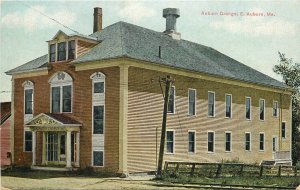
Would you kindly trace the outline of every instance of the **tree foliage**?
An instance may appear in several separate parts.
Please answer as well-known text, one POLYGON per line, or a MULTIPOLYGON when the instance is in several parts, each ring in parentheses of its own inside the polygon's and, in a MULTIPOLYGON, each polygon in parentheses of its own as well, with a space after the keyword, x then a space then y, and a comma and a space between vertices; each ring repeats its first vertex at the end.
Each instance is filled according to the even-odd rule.
POLYGON ((291 58, 289 59, 285 57, 285 54, 278 52, 279 54, 279 64, 274 66, 273 71, 276 73, 281 75, 286 85, 287 85, 294 90, 292 96, 292 159, 294 164, 296 164, 299 160, 300 162, 300 134, 299 130, 300 120, 300 65, 299 63, 295 63, 291 58))

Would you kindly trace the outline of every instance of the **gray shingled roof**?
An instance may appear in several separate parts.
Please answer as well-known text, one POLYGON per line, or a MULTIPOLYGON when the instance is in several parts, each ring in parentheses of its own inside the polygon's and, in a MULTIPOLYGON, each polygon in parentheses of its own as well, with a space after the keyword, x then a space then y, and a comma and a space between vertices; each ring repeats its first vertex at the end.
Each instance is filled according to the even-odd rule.
MULTIPOLYGON (((86 62, 121 57, 127 57, 140 60, 148 61, 154 64, 163 65, 208 74, 260 84, 283 88, 287 88, 286 85, 268 76, 245 65, 209 47, 184 40, 174 40, 169 36, 161 32, 158 32, 124 22, 119 22, 105 28, 101 32, 97 32, 89 36, 99 39, 100 43, 85 54, 73 61, 73 64, 83 64, 86 62), (159 46, 161 46, 161 59, 158 55, 159 46)), ((36 65, 38 66, 44 65, 41 63, 36 65)))
POLYGON ((47 54, 45 55, 44 55, 35 59, 24 64, 8 71, 7 70, 6 74, 11 74, 26 71, 36 70, 39 69, 43 69, 47 68, 48 62, 48 54, 47 54))

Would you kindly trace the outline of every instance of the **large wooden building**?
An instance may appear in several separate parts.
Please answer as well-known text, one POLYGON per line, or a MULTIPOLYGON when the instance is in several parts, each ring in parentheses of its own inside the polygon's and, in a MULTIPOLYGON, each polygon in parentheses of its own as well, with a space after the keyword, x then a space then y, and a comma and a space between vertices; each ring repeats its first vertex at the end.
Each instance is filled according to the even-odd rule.
POLYGON ((176 20, 179 16, 179 9, 164 9, 163 15, 166 19, 166 31, 158 32, 123 22, 118 22, 102 29, 102 8, 94 8, 94 33, 90 35, 75 34, 69 35, 60 30, 48 43, 48 53, 7 72, 12 78, 12 108, 11 147, 14 165, 30 165, 34 168, 63 166, 67 169, 92 167, 96 170, 121 173, 144 172, 156 170, 163 110, 163 98, 158 78, 169 75, 176 80, 172 87, 168 111, 168 115, 166 139, 165 160, 173 161, 216 162, 227 160, 236 160, 247 163, 259 163, 264 160, 275 160, 279 162, 291 162, 291 90, 285 85, 211 48, 181 39, 180 33, 176 29, 176 20))

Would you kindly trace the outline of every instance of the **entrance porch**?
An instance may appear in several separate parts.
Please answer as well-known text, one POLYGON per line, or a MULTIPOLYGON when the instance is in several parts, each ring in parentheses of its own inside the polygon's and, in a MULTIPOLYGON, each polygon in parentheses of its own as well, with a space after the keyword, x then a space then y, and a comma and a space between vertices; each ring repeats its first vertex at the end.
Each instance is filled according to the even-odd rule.
POLYGON ((68 116, 63 114, 53 113, 42 113, 35 117, 31 120, 25 124, 25 127, 29 127, 32 132, 32 165, 33 169, 44 168, 58 168, 70 170, 74 167, 79 167, 80 155, 80 128, 81 124, 74 119, 68 116), (41 167, 36 165, 37 161, 37 133, 42 134, 42 140, 41 167))

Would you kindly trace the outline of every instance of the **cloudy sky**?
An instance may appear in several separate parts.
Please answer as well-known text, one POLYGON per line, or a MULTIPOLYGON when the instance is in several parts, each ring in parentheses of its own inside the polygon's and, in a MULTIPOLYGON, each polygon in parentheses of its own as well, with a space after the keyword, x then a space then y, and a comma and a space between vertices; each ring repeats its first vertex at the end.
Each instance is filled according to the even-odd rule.
POLYGON ((91 34, 93 29, 93 7, 103 7, 103 28, 119 21, 123 21, 131 23, 157 31, 165 31, 165 20, 162 16, 162 9, 169 7, 179 8, 181 15, 177 22, 177 29, 181 34, 183 39, 209 46, 239 61, 276 79, 281 80, 280 76, 273 73, 272 69, 274 65, 278 63, 278 51, 285 53, 287 57, 294 58, 295 62, 300 62, 300 1, 216 1, 102 1, 6 1, 0 0, 1 14, 0 28, 1 32, 0 37, 0 102, 10 101, 11 78, 3 72, 9 70, 47 53, 47 45, 46 41, 51 39, 60 29, 67 33, 74 33, 46 17, 46 15, 83 34, 91 34))

